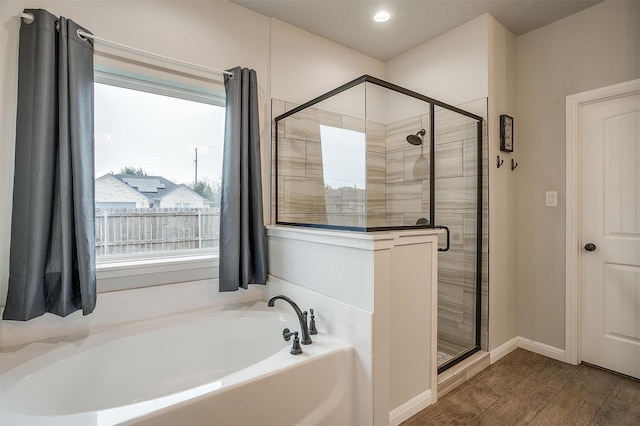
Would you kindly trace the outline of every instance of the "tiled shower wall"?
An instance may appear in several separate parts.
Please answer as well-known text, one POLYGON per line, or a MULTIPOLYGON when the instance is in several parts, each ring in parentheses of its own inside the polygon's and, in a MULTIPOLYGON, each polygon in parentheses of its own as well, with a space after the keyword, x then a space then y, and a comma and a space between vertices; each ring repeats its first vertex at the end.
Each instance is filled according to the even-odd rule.
MULTIPOLYGON (((285 119, 284 126, 279 126, 278 209, 279 221, 364 227, 414 225, 419 218, 429 219, 430 185, 429 157, 430 153, 429 114, 422 115, 386 125, 321 110, 310 108, 285 119), (366 191, 343 188, 339 191, 326 192, 322 172, 322 158, 320 146, 320 124, 367 133, 367 174, 366 191), (416 134, 422 128, 427 129, 422 146, 413 146, 406 141, 406 135, 416 134)), ((451 233, 451 249, 439 255, 439 276, 438 327, 439 351, 455 354, 474 344, 477 197, 477 130, 475 122, 456 113, 437 107, 435 111, 436 149, 435 156, 436 224, 449 226, 451 233)), ((481 348, 487 349, 488 277, 488 190, 487 99, 480 99, 457 107, 483 117, 483 198, 481 348)), ((272 118, 298 106, 284 101, 272 100, 272 118)), ((275 197, 272 197, 272 220, 275 224, 275 197)), ((271 168, 275 174, 275 154, 271 168)), ((275 195, 275 177, 271 191, 275 195)))
POLYGON ((385 177, 386 211, 389 216, 388 221, 388 226, 397 226, 416 225, 417 220, 421 218, 430 219, 430 150, 431 138, 429 133, 430 125, 430 114, 426 114, 388 124, 384 127, 386 131, 386 166, 385 177), (418 146, 407 143, 406 136, 416 134, 422 129, 427 129, 422 144, 418 146))
MULTIPOLYGON (((308 108, 279 122, 278 131, 278 220, 284 222, 357 227, 374 226, 384 226, 385 214, 385 142, 384 125, 362 119, 314 108, 308 108), (323 166, 320 125, 364 133, 366 140, 366 153, 353 153, 366 155, 366 188, 353 188, 347 182, 343 187, 330 189, 325 186, 325 181, 332 177, 327 175, 323 166)), ((288 102, 272 99, 272 116, 275 117, 298 106, 288 102)), ((275 201, 272 197, 272 219, 275 224, 275 201)), ((276 158, 273 154, 272 170, 275 174, 276 158)), ((275 138, 273 138, 272 152, 275 152, 275 138)), ((275 195, 275 178, 271 192, 275 195)), ((275 135, 275 122, 273 122, 273 135, 275 135)))

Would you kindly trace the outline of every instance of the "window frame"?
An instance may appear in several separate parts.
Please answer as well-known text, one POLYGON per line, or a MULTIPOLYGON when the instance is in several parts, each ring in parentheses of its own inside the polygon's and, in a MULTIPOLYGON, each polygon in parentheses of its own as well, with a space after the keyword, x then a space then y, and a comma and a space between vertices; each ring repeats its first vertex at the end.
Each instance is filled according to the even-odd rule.
MULTIPOLYGON (((97 292, 100 293, 203 280, 218 278, 218 251, 203 253, 200 249, 187 250, 117 255, 106 257, 96 254, 96 266, 97 292)), ((225 95, 217 91, 137 74, 95 65, 94 70, 94 83, 103 84, 218 106, 225 108, 225 95)))

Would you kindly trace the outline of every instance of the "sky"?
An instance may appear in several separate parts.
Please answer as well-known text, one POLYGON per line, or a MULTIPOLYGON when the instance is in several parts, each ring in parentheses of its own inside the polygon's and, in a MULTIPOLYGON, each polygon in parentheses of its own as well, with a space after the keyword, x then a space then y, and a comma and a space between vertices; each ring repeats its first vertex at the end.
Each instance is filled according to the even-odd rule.
POLYGON ((333 188, 350 187, 361 189, 366 189, 366 142, 365 133, 323 125, 320 125, 322 148, 322 156, 323 176, 325 184, 333 188))
POLYGON ((107 173, 119 173, 122 168, 129 166, 143 169, 148 175, 161 176, 177 184, 183 183, 188 184, 195 180, 195 148, 198 153, 198 180, 220 181, 222 166, 222 152, 224 132, 224 107, 217 106, 96 83, 95 88, 95 177, 97 178, 107 173))

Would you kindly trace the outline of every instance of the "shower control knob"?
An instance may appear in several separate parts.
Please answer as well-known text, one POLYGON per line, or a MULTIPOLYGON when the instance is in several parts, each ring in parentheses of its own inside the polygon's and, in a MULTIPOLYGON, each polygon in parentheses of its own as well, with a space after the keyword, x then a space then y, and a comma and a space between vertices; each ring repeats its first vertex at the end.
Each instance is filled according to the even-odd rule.
POLYGON ((586 244, 585 244, 584 248, 587 252, 591 252, 595 251, 597 247, 596 246, 594 243, 588 243, 586 244))

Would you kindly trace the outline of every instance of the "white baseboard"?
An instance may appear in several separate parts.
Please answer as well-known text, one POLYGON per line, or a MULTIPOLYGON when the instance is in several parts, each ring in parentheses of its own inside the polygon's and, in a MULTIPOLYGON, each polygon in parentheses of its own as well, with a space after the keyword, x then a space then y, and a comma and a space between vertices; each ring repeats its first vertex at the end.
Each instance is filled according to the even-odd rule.
POLYGON ((490 352, 490 364, 493 364, 516 349, 520 348, 548 357, 559 361, 566 362, 566 350, 558 348, 521 337, 515 337, 490 352))
POLYGON ((398 407, 392 410, 389 414, 389 426, 397 426, 414 415, 425 409, 432 404, 432 394, 431 390, 427 390, 398 407))
POLYGON ((565 350, 541 343, 522 337, 518 337, 518 347, 559 361, 566 362, 566 352, 565 350))
POLYGON ((493 364, 519 347, 518 343, 519 339, 518 337, 514 337, 514 338, 501 345, 495 349, 490 352, 490 364, 493 364))

